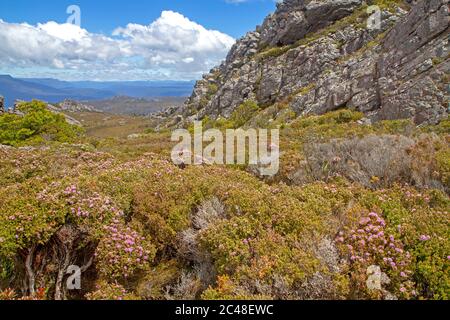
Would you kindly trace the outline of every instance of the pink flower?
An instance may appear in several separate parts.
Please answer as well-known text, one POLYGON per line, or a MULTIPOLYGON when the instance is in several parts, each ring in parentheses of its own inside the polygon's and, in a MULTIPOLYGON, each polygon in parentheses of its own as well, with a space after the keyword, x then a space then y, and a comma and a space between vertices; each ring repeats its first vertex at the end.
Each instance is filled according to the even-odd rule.
POLYGON ((406 291, 407 290, 403 287, 401 287, 400 290, 400 292, 405 293, 406 291))
POLYGON ((374 218, 379 218, 378 214, 374 212, 371 212, 369 215, 369 217, 374 218))
POLYGON ((420 241, 425 242, 430 240, 431 238, 431 236, 427 235, 421 235, 420 240, 420 241))
POLYGON ((366 218, 361 218, 360 223, 359 221, 360 225, 366 225, 370 222, 370 218, 364 217, 366 218))
POLYGON ((407 276, 405 272, 401 272, 400 275, 401 277, 406 278, 407 276))

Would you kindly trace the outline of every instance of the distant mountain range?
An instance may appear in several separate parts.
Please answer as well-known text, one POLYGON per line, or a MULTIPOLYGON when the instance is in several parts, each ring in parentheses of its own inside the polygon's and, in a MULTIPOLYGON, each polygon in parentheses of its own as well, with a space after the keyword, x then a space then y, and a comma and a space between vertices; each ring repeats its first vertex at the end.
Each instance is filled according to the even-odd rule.
POLYGON ((179 97, 186 97, 191 94, 195 81, 113 81, 109 82, 81 81, 71 82, 48 78, 14 78, 9 75, 0 75, 0 95, 5 96, 5 105, 11 107, 16 99, 25 100, 38 99, 53 103, 61 102, 66 99, 71 99, 81 101, 109 99, 118 96, 124 96, 136 98, 179 97))
POLYGON ((99 100, 84 101, 82 106, 85 108, 88 107, 103 112, 115 114, 130 115, 140 115, 145 116, 162 111, 169 107, 177 107, 182 106, 186 98, 184 97, 170 97, 170 96, 155 98, 134 98, 127 96, 117 96, 109 99, 99 100))

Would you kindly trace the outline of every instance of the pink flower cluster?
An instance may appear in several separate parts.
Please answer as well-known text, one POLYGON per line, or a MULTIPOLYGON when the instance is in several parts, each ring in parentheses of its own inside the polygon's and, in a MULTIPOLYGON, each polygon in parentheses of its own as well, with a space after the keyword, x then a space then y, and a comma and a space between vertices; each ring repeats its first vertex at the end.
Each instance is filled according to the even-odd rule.
POLYGON ((108 217, 113 216, 115 217, 124 215, 123 213, 112 205, 111 200, 108 198, 95 193, 88 195, 84 195, 75 185, 71 185, 65 189, 63 193, 67 200, 67 204, 69 205, 71 214, 79 218, 87 218, 92 217, 96 219, 100 222, 102 222, 108 217))
POLYGON ((428 203, 430 202, 431 198, 428 196, 421 193, 411 192, 413 191, 407 190, 405 192, 405 196, 407 199, 418 200, 422 199, 423 200, 428 203))
MULTIPOLYGON (((341 245, 348 254, 349 259, 354 268, 359 270, 364 273, 368 266, 373 265, 378 265, 393 278, 397 278, 401 283, 408 281, 412 273, 408 269, 411 263, 411 254, 405 250, 401 241, 396 240, 394 236, 386 234, 386 221, 376 213, 373 212, 366 216, 360 219, 358 228, 350 230, 346 232, 341 231, 337 237, 336 242, 341 245)), ((399 287, 404 288, 403 284, 399 287)))
POLYGON ((130 228, 122 224, 118 219, 114 219, 112 224, 104 227, 106 233, 99 245, 96 252, 96 258, 101 261, 102 271, 104 274, 113 278, 128 278, 137 270, 145 268, 154 253, 154 248, 146 239, 130 228))
POLYGON ((64 190, 64 194, 66 195, 69 195, 78 194, 77 187, 74 185, 72 185, 68 187, 64 190))

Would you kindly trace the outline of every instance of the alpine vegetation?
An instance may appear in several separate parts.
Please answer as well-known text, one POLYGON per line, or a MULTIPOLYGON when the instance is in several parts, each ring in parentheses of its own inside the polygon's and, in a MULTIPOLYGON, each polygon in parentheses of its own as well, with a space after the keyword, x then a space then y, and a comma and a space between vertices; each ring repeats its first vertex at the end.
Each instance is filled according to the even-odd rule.
MULTIPOLYGON (((131 96, 98 101, 64 97, 60 103, 31 100, 24 96, 13 105, 0 97, 0 300, 448 300, 450 296, 450 236, 449 0, 283 0, 260 25, 236 41, 225 33, 208 29, 170 10, 149 25, 129 24, 109 36, 98 31, 82 29, 90 14, 77 15, 76 7, 70 11, 82 25, 9 23, 1 10, 0 39, 8 39, 0 51, 0 66, 10 69, 14 77, 0 77, 0 92, 8 98, 18 94, 65 93, 71 80, 85 96, 106 90, 101 81, 73 82, 80 77, 90 80, 143 79, 174 80, 199 79, 189 97, 177 100, 153 97, 159 107, 149 106, 138 93, 148 93, 144 82, 108 83, 108 87, 131 96), (24 72, 39 80, 16 80, 24 72), (71 78, 69 82, 48 78, 48 74, 71 78), (59 86, 59 91, 48 91, 50 85, 59 86), (35 43, 53 43, 47 47, 35 43)), ((234 6, 232 26, 222 26, 230 32, 251 18, 241 10, 261 7, 269 2, 208 1, 207 7, 234 6)), ((215 311, 207 305, 181 302, 172 310, 182 316, 210 317, 215 311)), ((170 92, 175 84, 169 81, 161 92, 170 92)))

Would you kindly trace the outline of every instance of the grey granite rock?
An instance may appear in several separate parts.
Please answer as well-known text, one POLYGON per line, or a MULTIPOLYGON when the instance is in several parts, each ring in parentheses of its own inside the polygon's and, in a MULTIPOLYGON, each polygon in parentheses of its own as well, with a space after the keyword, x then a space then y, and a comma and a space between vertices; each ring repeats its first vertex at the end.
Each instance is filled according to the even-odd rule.
POLYGON ((367 16, 363 2, 354 0, 324 1, 285 0, 272 15, 265 20, 262 26, 249 33, 235 44, 228 55, 226 61, 198 81, 192 95, 183 107, 173 112, 183 115, 184 119, 193 119, 227 117, 244 101, 250 99, 263 106, 267 106, 280 102, 289 101, 290 108, 299 116, 307 114, 321 114, 344 107, 348 107, 364 112, 370 122, 386 119, 412 118, 417 123, 435 123, 448 115, 449 34, 449 0, 412 1, 409 11, 403 6, 381 12, 381 24, 379 29, 366 27, 367 16))
POLYGON ((5 112, 4 101, 5 101, 3 96, 0 96, 0 114, 4 112, 5 112))

